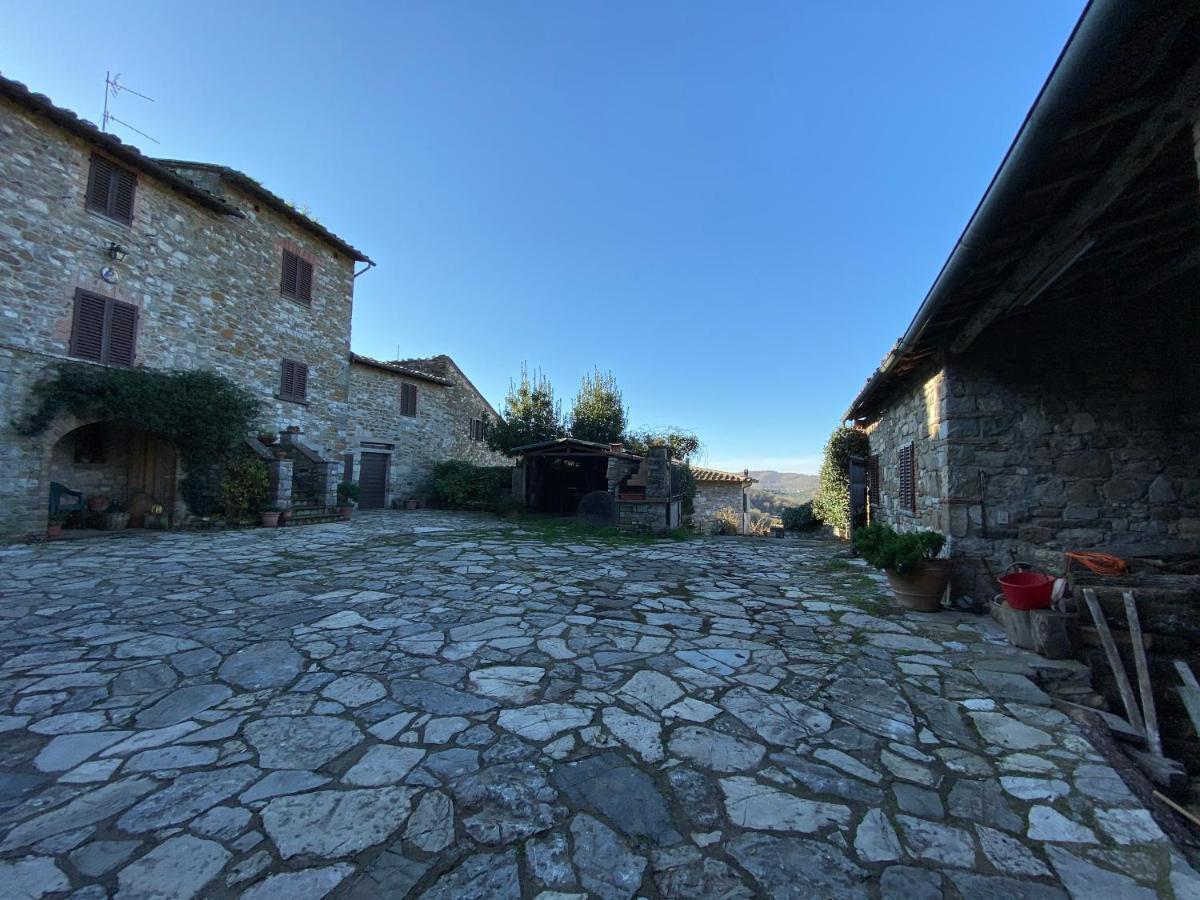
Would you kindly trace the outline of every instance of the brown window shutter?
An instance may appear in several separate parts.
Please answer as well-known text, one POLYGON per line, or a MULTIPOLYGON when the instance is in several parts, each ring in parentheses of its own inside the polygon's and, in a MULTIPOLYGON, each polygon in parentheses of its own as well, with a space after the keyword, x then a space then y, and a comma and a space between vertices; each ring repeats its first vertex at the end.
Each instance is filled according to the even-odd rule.
POLYGON ((134 174, 118 168, 115 173, 111 213, 113 217, 128 222, 132 222, 134 196, 136 181, 134 174))
POLYGON ((312 264, 302 258, 297 257, 297 279, 296 298, 311 304, 311 296, 313 269, 312 264))
POLYGON ((298 270, 299 256, 285 249, 282 258, 281 292, 285 297, 296 298, 298 289, 298 270))
POLYGON ((70 351, 70 355, 78 358, 99 362, 103 361, 105 324, 107 304, 106 298, 78 291, 76 295, 70 351))
POLYGON ((92 156, 87 190, 86 205, 89 209, 108 215, 111 201, 113 168, 112 164, 105 158, 98 156, 92 156))
POLYGON ((417 389, 415 385, 404 383, 401 387, 401 414, 407 416, 416 416, 417 412, 417 389))
POLYGON ((903 508, 910 511, 915 511, 916 487, 915 454, 915 447, 911 443, 901 448, 899 464, 899 479, 900 503, 903 508))
POLYGON ((280 396, 286 398, 290 398, 292 394, 294 382, 294 363, 290 360, 286 359, 282 361, 281 369, 280 396))
POLYGON ((104 361, 113 365, 132 366, 134 361, 138 309, 129 304, 111 301, 107 356, 104 361))
POLYGON ((295 363, 294 399, 302 401, 306 400, 307 394, 307 388, 308 366, 302 363, 295 363))

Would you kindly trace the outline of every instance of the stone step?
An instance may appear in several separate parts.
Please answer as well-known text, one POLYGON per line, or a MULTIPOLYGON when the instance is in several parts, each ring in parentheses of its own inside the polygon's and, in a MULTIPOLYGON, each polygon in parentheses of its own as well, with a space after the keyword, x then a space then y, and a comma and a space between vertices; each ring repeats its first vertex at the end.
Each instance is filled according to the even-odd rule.
POLYGON ((336 507, 312 506, 298 506, 291 509, 286 520, 286 525, 293 526, 328 523, 342 520, 336 507))

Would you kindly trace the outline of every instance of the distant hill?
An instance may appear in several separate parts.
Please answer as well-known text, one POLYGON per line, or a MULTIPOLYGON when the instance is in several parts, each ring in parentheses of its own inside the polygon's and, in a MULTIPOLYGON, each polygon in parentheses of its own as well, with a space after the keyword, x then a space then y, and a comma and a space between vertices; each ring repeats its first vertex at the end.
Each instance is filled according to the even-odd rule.
POLYGON ((808 501, 815 493, 819 484, 818 476, 805 474, 781 472, 770 470, 750 471, 750 476, 758 480, 758 484, 753 487, 759 490, 778 494, 797 495, 800 502, 808 501))

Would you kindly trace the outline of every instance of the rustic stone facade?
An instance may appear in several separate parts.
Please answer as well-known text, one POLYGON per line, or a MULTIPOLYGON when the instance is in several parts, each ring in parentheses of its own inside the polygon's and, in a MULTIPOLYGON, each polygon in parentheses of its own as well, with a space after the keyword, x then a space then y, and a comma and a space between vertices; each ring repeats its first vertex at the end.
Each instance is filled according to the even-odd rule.
POLYGON ((744 534, 747 526, 745 507, 746 488, 742 484, 723 481, 703 481, 697 480, 693 511, 693 522, 700 524, 705 529, 711 528, 718 520, 717 513, 724 509, 734 511, 740 523, 739 531, 744 534))
POLYGON ((486 428, 499 419, 495 411, 450 357, 443 356, 428 360, 405 361, 399 366, 354 356, 351 368, 350 453, 354 454, 354 480, 357 480, 362 451, 390 454, 386 504, 413 499, 428 501, 432 494, 432 477, 435 464, 450 460, 460 460, 483 466, 511 466, 513 460, 488 448, 486 441, 472 437, 472 419, 482 419, 486 428), (401 393, 403 383, 416 388, 416 415, 402 415, 401 393))
POLYGON ((1099 298, 1091 316, 1080 318, 1069 309, 1048 307, 1016 321, 1001 323, 969 352, 906 382, 907 387, 869 427, 872 452, 880 455, 881 501, 878 516, 901 529, 932 528, 947 534, 958 565, 954 589, 985 596, 995 590, 981 559, 996 573, 1015 559, 1060 571, 1065 549, 1094 549, 1120 556, 1184 556, 1200 552, 1200 378, 1194 363, 1200 350, 1200 336, 1177 327, 1191 315, 1192 297, 1176 292, 1140 306, 1133 322, 1122 298, 1099 298), (896 467, 900 446, 915 442, 918 474, 917 512, 899 509, 896 467))
MULTIPOLYGON (((76 466, 72 461, 73 429, 88 423, 64 415, 36 438, 20 436, 9 424, 30 412, 30 388, 56 363, 70 359, 75 290, 84 289, 137 307, 135 366, 157 369, 206 369, 231 378, 263 401, 258 430, 271 432, 298 425, 307 445, 329 456, 345 449, 353 256, 226 179, 204 174, 207 188, 225 202, 197 200, 153 163, 143 171, 122 158, 117 163, 138 175, 131 225, 105 217, 84 208, 91 158, 112 148, 101 138, 89 140, 86 126, 63 126, 46 111, 0 97, 0 298, 0 430, 0 503, 6 509, 0 533, 9 538, 42 532, 45 527, 49 482, 53 479, 81 489, 110 491, 121 500, 129 467, 117 446, 102 469, 76 466), (280 297, 281 252, 286 246, 312 262, 314 271, 311 306, 280 297), (309 365, 306 403, 279 399, 281 363, 287 357, 309 365), (108 256, 111 243, 127 249, 128 257, 119 263, 108 256), (107 266, 114 270, 107 280, 100 275, 107 266)), ((176 493, 175 520, 184 513, 176 493)))

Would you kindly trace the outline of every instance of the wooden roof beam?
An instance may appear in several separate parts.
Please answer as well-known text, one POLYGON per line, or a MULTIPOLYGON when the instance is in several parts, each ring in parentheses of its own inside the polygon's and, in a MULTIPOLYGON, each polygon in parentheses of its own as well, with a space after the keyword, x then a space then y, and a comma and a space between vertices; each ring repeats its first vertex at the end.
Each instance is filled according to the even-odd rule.
POLYGON ((1052 269, 1056 278, 1068 268, 1060 265, 1065 256, 1077 259, 1081 253, 1070 254, 1077 245, 1090 239, 1086 233, 1150 164, 1166 145, 1200 103, 1200 59, 1192 65, 1181 79, 1170 99, 1142 123, 1130 141, 1095 184, 1075 206, 1065 214, 1020 262, 1007 282, 993 297, 975 312, 950 345, 950 352, 957 354, 965 352, 979 335, 998 317, 1016 305, 1030 300, 1030 290, 1044 291, 1054 280, 1044 280, 1052 269))

